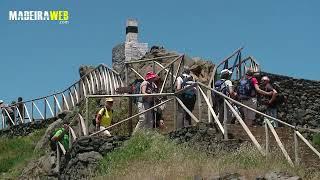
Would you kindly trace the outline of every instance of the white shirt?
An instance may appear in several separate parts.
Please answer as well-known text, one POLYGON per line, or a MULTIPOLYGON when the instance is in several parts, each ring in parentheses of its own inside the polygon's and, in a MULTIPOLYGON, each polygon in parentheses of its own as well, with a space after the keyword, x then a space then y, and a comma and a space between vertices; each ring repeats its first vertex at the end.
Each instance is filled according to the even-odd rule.
POLYGON ((233 89, 233 85, 231 81, 229 80, 227 80, 221 79, 225 81, 224 82, 221 86, 221 89, 225 88, 224 87, 228 88, 228 92, 231 92, 233 89))
MULTIPOLYGON (((178 84, 182 85, 183 81, 182 77, 180 75, 177 79, 177 86, 178 84)), ((181 89, 189 86, 193 84, 195 82, 193 81, 188 81, 187 80, 186 85, 185 87, 181 87, 181 89)), ((187 78, 191 77, 191 75, 185 74, 182 75, 187 77, 187 78)), ((196 89, 195 86, 194 88, 196 89)))

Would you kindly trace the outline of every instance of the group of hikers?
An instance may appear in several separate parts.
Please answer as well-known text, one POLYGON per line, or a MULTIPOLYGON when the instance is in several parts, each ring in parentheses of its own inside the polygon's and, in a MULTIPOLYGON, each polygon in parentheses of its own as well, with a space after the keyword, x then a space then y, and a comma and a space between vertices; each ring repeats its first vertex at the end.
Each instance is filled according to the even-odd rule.
POLYGON ((17 123, 21 123, 25 118, 24 106, 22 101, 23 101, 22 97, 18 97, 18 101, 12 101, 10 105, 6 104, 5 103, 3 100, 0 100, 0 106, 2 114, 3 114, 4 122, 8 127, 10 127, 17 123))
MULTIPOLYGON (((261 78, 261 85, 258 81, 253 70, 249 69, 239 83, 237 87, 234 86, 231 80, 232 72, 227 69, 223 69, 220 73, 220 79, 214 83, 214 89, 233 99, 239 101, 243 104, 254 109, 257 109, 257 96, 260 95, 265 97, 266 101, 264 102, 267 106, 266 114, 276 118, 277 111, 276 106, 277 91, 273 88, 269 78, 265 76, 261 78)), ((160 103, 164 99, 158 98, 161 96, 153 96, 150 94, 160 93, 159 87, 161 86, 160 78, 155 72, 147 72, 143 80, 136 80, 132 85, 132 93, 144 95, 137 97, 134 101, 138 108, 139 116, 139 120, 133 132, 134 133, 140 129, 145 129, 164 128, 165 126, 162 112, 165 107, 164 105, 151 109, 149 109, 160 103)), ((176 77, 175 92, 179 92, 177 96, 183 103, 187 109, 191 112, 193 111, 197 97, 196 98, 197 92, 196 86, 191 86, 196 83, 191 73, 190 68, 186 66, 180 76, 176 77)), ((93 122, 96 131, 101 131, 100 135, 107 136, 111 136, 111 133, 106 128, 113 124, 113 98, 106 98, 104 107, 101 108, 97 113, 93 122)), ((54 143, 60 141, 68 150, 68 124, 66 121, 63 127, 53 133, 49 140, 54 143)), ((219 121, 223 123, 224 115, 224 98, 212 91, 213 107, 218 114, 219 121)), ((181 128, 192 125, 191 121, 191 117, 179 104, 177 115, 177 128, 181 128)), ((242 115, 245 122, 249 127, 255 125, 255 117, 256 113, 246 108, 238 108, 234 103, 233 105, 241 117, 242 115)), ((230 124, 233 116, 229 109, 226 116, 230 124)), ((274 127, 278 127, 277 121, 271 121, 274 127)))
MULTIPOLYGON (((215 90, 216 90, 231 98, 236 100, 247 106, 256 110, 258 106, 258 101, 257 97, 261 96, 262 102, 266 107, 266 114, 272 117, 277 118, 277 103, 278 93, 276 89, 272 85, 268 76, 262 76, 260 85, 256 77, 258 75, 252 69, 248 69, 244 77, 240 80, 237 88, 235 88, 231 80, 232 72, 228 69, 223 69, 220 74, 221 78, 214 83, 215 90)), ((256 125, 256 112, 253 111, 245 107, 238 108, 235 104, 234 107, 240 115, 242 115, 245 122, 248 126, 252 126, 256 125)), ((216 95, 216 93, 212 93, 214 97, 215 101, 215 109, 219 114, 219 120, 222 122, 224 118, 224 99, 220 96, 216 95)), ((227 119, 229 122, 232 118, 232 114, 228 109, 227 115, 227 119)), ((277 121, 270 119, 270 121, 274 127, 278 127, 277 121)))

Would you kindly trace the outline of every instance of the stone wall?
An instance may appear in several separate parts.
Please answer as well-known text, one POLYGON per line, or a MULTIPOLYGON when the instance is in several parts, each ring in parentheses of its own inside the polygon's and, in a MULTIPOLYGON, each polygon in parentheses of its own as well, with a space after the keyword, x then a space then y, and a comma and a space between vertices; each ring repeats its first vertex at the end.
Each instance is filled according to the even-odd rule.
POLYGON ((125 45, 126 44, 122 43, 117 45, 112 49, 112 68, 118 72, 122 72, 124 68, 125 54, 125 45))
POLYGON ((65 159, 61 163, 60 175, 60 179, 86 179, 92 176, 94 176, 99 162, 103 157, 105 155, 121 145, 123 141, 127 140, 127 137, 114 136, 109 138, 97 137, 82 137, 76 141, 73 145, 72 149, 67 153, 65 159))
MULTIPOLYGON (((296 79, 291 77, 279 75, 263 72, 260 77, 267 75, 275 85, 276 85, 280 95, 284 97, 285 100, 282 104, 278 105, 278 118, 282 120, 291 124, 296 125, 304 126, 312 128, 320 128, 320 81, 316 81, 301 79, 296 79)), ((260 106, 260 110, 264 110, 263 106, 260 106)))
POLYGON ((8 137, 15 136, 26 136, 34 131, 34 130, 41 129, 48 127, 50 124, 56 120, 58 119, 56 118, 51 118, 44 121, 36 121, 23 124, 16 125, 10 128, 6 129, 1 129, 0 132, 0 136, 10 136, 8 137))

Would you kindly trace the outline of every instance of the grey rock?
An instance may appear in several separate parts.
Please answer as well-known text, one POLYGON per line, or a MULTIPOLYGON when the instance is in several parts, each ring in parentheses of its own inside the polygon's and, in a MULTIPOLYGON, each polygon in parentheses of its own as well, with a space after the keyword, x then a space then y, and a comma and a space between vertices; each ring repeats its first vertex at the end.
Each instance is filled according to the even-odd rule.
POLYGON ((265 173, 264 179, 267 180, 301 180, 301 178, 297 176, 293 176, 283 172, 270 172, 266 174, 265 173))

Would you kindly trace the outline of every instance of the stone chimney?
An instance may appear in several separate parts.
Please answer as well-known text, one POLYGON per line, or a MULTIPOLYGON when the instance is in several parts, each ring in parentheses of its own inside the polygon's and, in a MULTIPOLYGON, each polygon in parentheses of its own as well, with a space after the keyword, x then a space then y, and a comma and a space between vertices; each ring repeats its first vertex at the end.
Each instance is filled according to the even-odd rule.
POLYGON ((126 42, 138 42, 138 24, 137 20, 133 19, 128 19, 126 23, 126 42))
POLYGON ((140 43, 138 40, 138 21, 135 19, 128 19, 126 23, 126 41, 115 46, 112 50, 112 57, 113 67, 116 71, 121 72, 124 68, 124 61, 130 61, 135 59, 136 60, 141 58, 145 55, 148 50, 148 43, 140 43))

